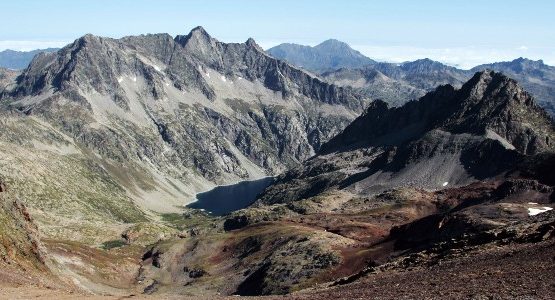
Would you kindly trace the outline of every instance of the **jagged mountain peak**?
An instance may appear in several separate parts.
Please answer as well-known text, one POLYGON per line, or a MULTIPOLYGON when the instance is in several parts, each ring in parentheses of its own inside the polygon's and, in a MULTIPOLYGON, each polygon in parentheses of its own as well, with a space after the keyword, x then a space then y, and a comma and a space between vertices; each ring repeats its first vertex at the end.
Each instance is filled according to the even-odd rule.
POLYGON ((195 26, 190 32, 190 34, 197 34, 202 35, 209 36, 208 32, 201 26, 195 26))
POLYGON ((361 110, 362 97, 352 94, 348 88, 342 88, 319 81, 315 82, 311 75, 295 68, 286 63, 268 56, 252 38, 243 43, 223 43, 212 37, 201 27, 197 27, 185 36, 181 35, 174 38, 166 34, 130 36, 119 39, 105 38, 87 34, 60 50, 58 54, 38 58, 31 62, 29 69, 23 72, 18 84, 11 94, 15 99, 25 95, 34 95, 52 88, 58 92, 72 87, 88 93, 94 91, 121 99, 125 92, 119 83, 126 77, 136 80, 143 77, 149 87, 140 94, 151 94, 156 98, 162 97, 164 93, 163 81, 170 81, 181 90, 198 89, 210 99, 214 99, 214 89, 210 86, 206 71, 198 68, 206 67, 227 75, 232 75, 250 80, 262 80, 267 88, 283 93, 284 97, 293 95, 292 90, 297 88, 292 85, 296 81, 322 86, 317 88, 304 88, 300 90, 301 94, 329 103, 338 103, 338 98, 345 98, 357 99, 348 106, 361 110))
POLYGON ((489 69, 488 69, 475 73, 467 82, 463 84, 461 90, 480 90, 483 92, 485 88, 489 86, 496 87, 504 85, 509 85, 516 86, 517 84, 515 81, 502 74, 489 69))
POLYGON ((327 153, 351 147, 358 144, 365 145, 369 143, 392 144, 403 143, 420 137, 428 132, 437 129, 458 134, 484 135, 490 130, 508 142, 518 151, 524 154, 532 154, 554 149, 555 128, 553 122, 544 110, 537 105, 531 95, 522 89, 516 81, 498 72, 488 70, 477 73, 458 90, 450 85, 441 86, 416 101, 411 101, 401 107, 391 109, 383 101, 374 101, 362 116, 357 119, 340 134, 322 147, 322 152, 327 153))
POLYGON ((211 37, 205 29, 201 26, 197 26, 190 31, 188 35, 178 35, 175 37, 175 41, 182 46, 186 48, 189 43, 194 43, 193 47, 199 47, 199 45, 208 44, 215 44, 215 39, 211 37))
POLYGON ((485 106, 496 104, 509 104, 512 102, 529 107, 533 109, 539 109, 532 96, 528 93, 513 79, 508 77, 502 73, 487 69, 483 71, 475 73, 474 76, 463 85, 460 90, 462 99, 461 105, 477 104, 485 106))
POLYGON ((553 95, 555 95, 553 87, 555 83, 555 67, 546 64, 541 60, 536 61, 521 57, 514 60, 481 65, 476 67, 471 70, 473 72, 489 69, 497 71, 517 80, 519 84, 525 87, 527 91, 534 95, 534 97, 538 102, 543 107, 550 113, 552 117, 555 115, 555 108, 553 95))
POLYGON ((250 47, 254 48, 258 50, 262 53, 265 53, 261 46, 258 45, 256 41, 252 38, 248 38, 246 42, 244 43, 249 47, 250 47))
POLYGON ((443 123, 443 127, 453 132, 468 132, 477 134, 492 130, 506 139, 520 152, 526 154, 533 154, 554 148, 553 135, 555 127, 553 121, 548 115, 536 102, 532 96, 528 93, 514 80, 498 72, 487 70, 475 74, 458 92, 457 98, 459 102, 454 111, 443 123))
POLYGON ((201 38, 212 39, 212 37, 202 26, 198 26, 194 28, 193 28, 188 35, 189 36, 197 38, 201 38))
POLYGON ((84 35, 76 40, 77 41, 90 42, 97 41, 103 38, 99 37, 101 36, 97 36, 91 33, 88 33, 84 35))
POLYGON ((88 33, 76 39, 71 43, 60 49, 63 52, 73 52, 75 53, 89 47, 95 47, 95 45, 97 45, 104 39, 98 36, 88 33))
POLYGON ((71 43, 61 49, 63 51, 80 51, 87 48, 91 48, 97 47, 101 44, 106 42, 107 41, 112 40, 111 38, 103 37, 102 37, 89 33, 86 34, 78 38, 71 43))

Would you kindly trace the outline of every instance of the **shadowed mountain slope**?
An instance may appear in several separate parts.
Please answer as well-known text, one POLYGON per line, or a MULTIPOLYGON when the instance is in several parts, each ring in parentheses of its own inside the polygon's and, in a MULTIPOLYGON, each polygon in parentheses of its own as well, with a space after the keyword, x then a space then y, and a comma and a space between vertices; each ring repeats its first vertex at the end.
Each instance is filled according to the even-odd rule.
POLYGON ((364 114, 351 123, 344 131, 322 146, 320 153, 300 167, 287 172, 259 198, 261 203, 270 203, 303 199, 330 189, 345 189, 357 194, 372 194, 389 188, 406 186, 432 189, 438 189, 446 185, 465 185, 476 180, 495 177, 509 168, 522 157, 553 150, 554 129, 553 121, 515 81, 499 73, 485 71, 476 74, 458 90, 448 85, 442 86, 418 100, 409 102, 399 108, 390 108, 382 101, 374 101, 364 114))

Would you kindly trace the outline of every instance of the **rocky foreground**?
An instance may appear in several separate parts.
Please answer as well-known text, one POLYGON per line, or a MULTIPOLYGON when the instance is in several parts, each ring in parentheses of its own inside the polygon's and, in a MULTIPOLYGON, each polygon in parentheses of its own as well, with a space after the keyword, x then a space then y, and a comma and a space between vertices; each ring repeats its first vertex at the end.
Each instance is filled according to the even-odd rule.
MULTIPOLYGON (((260 297, 266 299, 335 299, 339 298, 384 299, 516 299, 553 299, 555 282, 551 272, 555 266, 555 212, 545 212, 523 221, 519 221, 475 234, 468 234, 437 243, 424 244, 425 248, 415 251, 409 250, 380 265, 369 260, 363 269, 351 275, 295 293, 278 297, 274 296, 260 297)), ((19 275, 2 273, 2 285, 0 285, 0 294, 3 298, 18 299, 38 298, 47 299, 70 299, 79 298, 102 299, 120 299, 124 295, 139 299, 224 299, 229 297, 220 296, 209 293, 200 293, 193 295, 177 295, 171 292, 148 295, 139 291, 123 293, 118 296, 94 296, 69 285, 63 286, 53 281, 47 281, 43 278, 39 281, 23 280, 31 277, 29 273, 19 275), (5 279, 11 278, 11 282, 5 279)))

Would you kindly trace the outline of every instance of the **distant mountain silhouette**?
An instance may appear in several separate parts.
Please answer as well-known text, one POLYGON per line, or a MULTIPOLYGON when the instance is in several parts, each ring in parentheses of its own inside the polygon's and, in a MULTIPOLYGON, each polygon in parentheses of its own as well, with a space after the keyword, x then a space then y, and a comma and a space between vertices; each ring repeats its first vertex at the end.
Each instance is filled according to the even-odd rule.
POLYGON ((342 68, 357 68, 366 65, 376 63, 373 60, 363 55, 359 52, 353 49, 346 43, 333 39, 329 39, 313 47, 295 44, 281 44, 267 50, 269 54, 277 58, 282 59, 292 64, 313 72, 319 72, 332 70, 342 68))
POLYGON ((23 51, 5 50, 0 52, 0 67, 17 70, 26 68, 35 55, 39 53, 46 52, 54 52, 60 49, 56 48, 48 48, 46 49, 40 49, 29 51, 23 51))
POLYGON ((520 58, 507 62, 498 62, 477 66, 469 70, 460 69, 426 58, 408 62, 398 63, 377 62, 352 49, 347 43, 332 39, 324 42, 314 47, 285 43, 267 50, 269 54, 277 58, 285 60, 292 64, 316 73, 328 81, 341 86, 351 86, 357 89, 367 96, 373 99, 382 99, 391 105, 398 106, 412 99, 417 99, 442 84, 449 84, 458 87, 472 77, 474 73, 488 69, 503 73, 516 80, 528 91, 534 96, 539 104, 546 109, 551 116, 555 116, 555 67, 545 65, 542 60, 535 61, 524 58, 520 58))

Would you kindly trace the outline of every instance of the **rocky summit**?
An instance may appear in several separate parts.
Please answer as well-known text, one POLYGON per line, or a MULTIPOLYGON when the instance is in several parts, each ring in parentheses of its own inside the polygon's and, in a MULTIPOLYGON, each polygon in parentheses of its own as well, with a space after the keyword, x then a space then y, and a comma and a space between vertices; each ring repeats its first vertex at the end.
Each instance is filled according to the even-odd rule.
POLYGON ((175 299, 262 297, 266 299, 335 299, 342 298, 413 299, 499 299, 553 299, 555 238, 555 123, 546 111, 545 83, 549 78, 550 66, 522 59, 464 71, 427 59, 397 64, 374 62, 335 39, 303 49, 281 46, 265 52, 252 38, 243 43, 222 43, 198 26, 185 35, 151 34, 114 39, 87 34, 55 52, 37 54, 25 70, 0 70, 0 298, 81 298, 85 297, 175 299), (281 52, 297 65, 273 57, 281 52), (220 202, 232 209, 209 210, 220 202), (219 190, 216 201, 209 195, 219 190))
POLYGON ((499 73, 491 71, 483 71, 476 74, 458 90, 449 85, 441 86, 418 100, 409 102, 400 107, 389 108, 385 102, 377 100, 371 103, 367 110, 341 133, 322 146, 319 154, 306 162, 302 167, 296 168, 280 176, 278 182, 261 197, 260 202, 269 203, 298 200, 312 196, 330 189, 348 190, 356 194, 371 195, 392 188, 405 187, 431 189, 466 185, 478 180, 495 177, 510 168, 525 155, 533 155, 554 149, 554 123, 545 111, 536 104, 532 97, 513 80, 499 73), (274 193, 279 193, 280 197, 273 197, 274 193))

